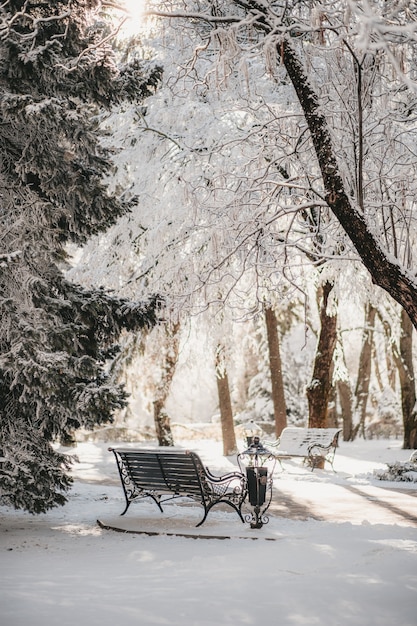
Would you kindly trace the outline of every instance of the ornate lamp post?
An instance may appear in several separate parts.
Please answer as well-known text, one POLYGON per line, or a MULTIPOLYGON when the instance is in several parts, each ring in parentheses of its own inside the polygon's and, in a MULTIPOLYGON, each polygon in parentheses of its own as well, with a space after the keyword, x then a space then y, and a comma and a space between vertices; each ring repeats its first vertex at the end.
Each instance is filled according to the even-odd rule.
POLYGON ((269 519, 265 514, 270 505, 272 497, 272 492, 273 474, 275 467, 276 459, 273 453, 264 447, 260 440, 259 436, 247 436, 249 447, 237 456, 237 460, 241 471, 246 470, 247 484, 249 503, 253 508, 253 512, 246 516, 246 521, 250 522, 251 528, 261 528, 263 524, 268 523, 269 519))

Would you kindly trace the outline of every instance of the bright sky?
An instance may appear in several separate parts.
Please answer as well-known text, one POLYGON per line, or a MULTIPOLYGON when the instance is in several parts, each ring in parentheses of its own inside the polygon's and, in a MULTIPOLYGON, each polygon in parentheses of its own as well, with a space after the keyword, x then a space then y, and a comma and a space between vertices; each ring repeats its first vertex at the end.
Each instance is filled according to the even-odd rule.
POLYGON ((126 9, 128 13, 128 18, 123 26, 123 33, 127 38, 137 33, 141 26, 144 11, 145 7, 145 0, 123 0, 122 4, 126 9))

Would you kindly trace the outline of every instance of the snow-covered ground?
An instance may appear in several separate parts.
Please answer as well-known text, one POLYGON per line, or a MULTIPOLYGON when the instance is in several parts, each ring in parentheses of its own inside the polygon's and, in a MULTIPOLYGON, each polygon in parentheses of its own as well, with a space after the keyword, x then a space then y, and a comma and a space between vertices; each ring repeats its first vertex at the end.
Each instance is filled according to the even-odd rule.
MULTIPOLYGON (((372 470, 385 468, 385 462, 407 460, 410 452, 402 450, 400 441, 362 441, 342 443, 335 460, 336 475, 330 470, 310 472, 297 461, 285 462, 285 472, 276 474, 271 521, 258 531, 243 525, 232 510, 213 510, 201 530, 202 535, 228 535, 230 539, 178 537, 184 529, 192 531, 202 511, 197 506, 167 505, 163 516, 152 503, 132 504, 123 521, 131 530, 156 529, 163 533, 156 536, 133 533, 122 533, 100 528, 96 520, 117 522, 124 502, 113 455, 107 451, 108 443, 81 443, 74 451, 81 461, 74 470, 75 484, 66 506, 37 517, 0 506, 0 625, 5 626, 110 626, 151 625, 206 626, 272 624, 283 626, 327 625, 332 626, 417 626, 417 483, 392 483, 377 481, 372 470)), ((198 451, 211 470, 230 470, 236 459, 222 457, 220 443, 194 441, 181 443, 198 451)))

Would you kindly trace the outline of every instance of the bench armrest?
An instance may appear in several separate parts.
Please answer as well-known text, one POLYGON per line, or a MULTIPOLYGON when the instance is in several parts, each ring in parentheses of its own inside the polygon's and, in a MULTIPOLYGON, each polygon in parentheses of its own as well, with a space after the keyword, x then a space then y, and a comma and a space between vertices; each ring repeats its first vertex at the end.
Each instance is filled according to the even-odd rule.
POLYGON ((276 440, 272 441, 266 440, 263 442, 265 445, 265 446, 275 448, 279 447, 281 440, 279 436, 276 440))
POLYGON ((311 455, 313 454, 313 450, 318 448, 319 449, 318 453, 323 455, 322 452, 328 453, 332 448, 336 448, 333 442, 331 444, 327 445, 328 446, 318 443, 313 443, 308 446, 308 454, 311 455))
POLYGON ((221 476, 216 476, 211 473, 209 469, 205 467, 204 469, 205 473, 205 480, 206 484, 212 492, 214 494, 218 497, 226 496, 228 494, 234 494, 233 497, 237 497, 239 501, 244 499, 246 492, 247 484, 246 477, 243 473, 236 471, 230 472, 221 476))
POLYGON ((326 445, 318 443, 312 443, 308 448, 308 454, 309 460, 313 468, 313 470, 316 465, 317 459, 321 457, 330 463, 331 466, 334 472, 333 463, 337 447, 337 441, 339 437, 335 436, 330 444, 326 445))
POLYGON ((236 478, 237 479, 245 478, 244 474, 241 472, 237 471, 233 471, 228 473, 221 476, 217 476, 212 473, 206 466, 205 468, 205 472, 208 479, 212 482, 223 482, 232 480, 236 478))

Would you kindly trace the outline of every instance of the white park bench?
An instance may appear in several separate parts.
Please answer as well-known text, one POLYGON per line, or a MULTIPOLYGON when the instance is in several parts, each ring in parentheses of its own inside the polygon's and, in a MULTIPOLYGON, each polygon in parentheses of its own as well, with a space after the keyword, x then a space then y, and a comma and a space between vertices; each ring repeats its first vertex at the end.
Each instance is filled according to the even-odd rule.
POLYGON ((265 442, 268 448, 273 450, 274 455, 281 464, 281 459, 287 459, 295 457, 303 458, 310 466, 313 470, 320 464, 323 459, 329 463, 334 471, 333 463, 338 443, 338 438, 342 429, 332 428, 310 428, 288 427, 283 429, 280 437, 274 442, 265 442))

